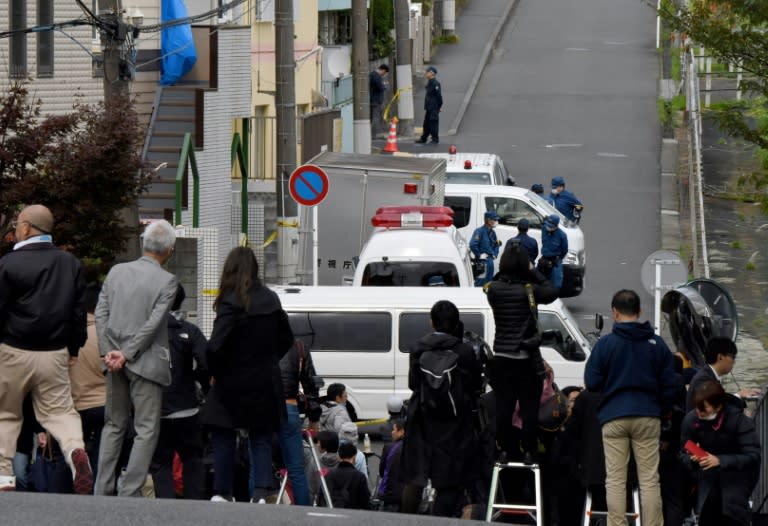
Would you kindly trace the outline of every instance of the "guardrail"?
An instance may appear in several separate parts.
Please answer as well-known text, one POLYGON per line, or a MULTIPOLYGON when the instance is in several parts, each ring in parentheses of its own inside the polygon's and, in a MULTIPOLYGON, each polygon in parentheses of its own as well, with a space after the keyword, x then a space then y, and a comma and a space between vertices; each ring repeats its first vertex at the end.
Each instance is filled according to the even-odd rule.
POLYGON ((175 224, 179 225, 182 224, 182 205, 184 176, 187 172, 189 166, 191 168, 193 178, 192 213, 192 224, 193 228, 199 228, 199 202, 200 180, 192 140, 192 132, 185 133, 177 170, 175 181, 175 224))
POLYGON ((759 400, 753 416, 761 447, 762 469, 760 469, 758 482, 753 491, 751 499, 752 501, 752 512, 760 514, 768 514, 768 469, 765 467, 768 460, 768 391, 766 391, 759 400))
POLYGON ((704 180, 702 162, 702 124, 699 75, 697 61, 693 51, 693 47, 689 44, 681 55, 681 69, 686 96, 686 111, 688 119, 688 168, 690 219, 694 271, 694 275, 710 278, 710 268, 709 264, 703 196, 704 180))

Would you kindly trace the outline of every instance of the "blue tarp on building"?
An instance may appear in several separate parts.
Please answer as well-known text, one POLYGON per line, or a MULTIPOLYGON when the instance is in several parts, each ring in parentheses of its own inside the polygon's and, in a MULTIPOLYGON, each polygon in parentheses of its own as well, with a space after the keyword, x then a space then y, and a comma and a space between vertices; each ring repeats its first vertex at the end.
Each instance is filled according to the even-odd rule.
MULTIPOLYGON (((182 77, 191 70, 196 61, 197 57, 190 24, 185 24, 162 29, 161 34, 161 75, 160 84, 164 86, 174 85, 182 77)), ((183 0, 161 0, 161 22, 187 17, 188 13, 183 0)))

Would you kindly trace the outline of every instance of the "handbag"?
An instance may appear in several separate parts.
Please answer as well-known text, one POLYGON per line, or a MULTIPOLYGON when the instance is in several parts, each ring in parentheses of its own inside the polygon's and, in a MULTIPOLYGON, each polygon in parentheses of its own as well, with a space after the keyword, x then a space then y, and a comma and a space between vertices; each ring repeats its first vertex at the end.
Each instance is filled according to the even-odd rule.
POLYGON ((553 383, 554 394, 548 399, 540 405, 538 420, 540 429, 544 431, 553 432, 558 431, 567 418, 567 398, 560 390, 556 383, 553 383))
POLYGON ((546 375, 546 369, 543 358, 540 351, 540 346, 542 338, 540 328, 538 322, 538 310, 533 291, 533 287, 530 283, 526 283, 525 287, 532 316, 532 322, 535 326, 535 334, 521 342, 521 348, 528 352, 533 361, 534 369, 538 377, 543 380, 546 375))

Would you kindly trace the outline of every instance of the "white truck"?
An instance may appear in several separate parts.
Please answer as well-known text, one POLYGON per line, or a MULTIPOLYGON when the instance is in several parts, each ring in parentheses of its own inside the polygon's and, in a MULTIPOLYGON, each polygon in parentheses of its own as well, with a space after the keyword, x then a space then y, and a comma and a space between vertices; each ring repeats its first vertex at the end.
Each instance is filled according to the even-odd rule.
POLYGON ((515 178, 510 175, 503 160, 498 155, 490 153, 480 153, 458 152, 452 145, 447 153, 428 153, 418 154, 417 157, 436 159, 443 159, 447 162, 446 171, 446 184, 453 184, 506 185, 515 186, 515 178))
MULTIPOLYGON (((443 205, 445 183, 445 161, 440 159, 423 159, 414 157, 354 154, 333 152, 322 152, 308 162, 325 171, 329 179, 329 189, 325 200, 317 206, 318 285, 337 285, 350 284, 357 260, 365 243, 374 229, 371 219, 380 207, 398 205, 443 205)), ((313 212, 303 206, 300 215, 299 274, 303 284, 313 284, 313 212)))
POLYGON ((528 234, 537 240, 541 251, 541 230, 544 218, 552 213, 560 216, 560 228, 568 238, 568 255, 563 259, 564 280, 561 288, 560 297, 578 296, 583 290, 586 264, 586 252, 584 235, 578 224, 569 221, 546 201, 532 191, 520 187, 470 184, 465 185, 447 184, 444 204, 454 210, 454 225, 465 238, 469 239, 476 228, 484 224, 484 213, 489 210, 494 210, 500 217, 496 230, 496 235, 503 245, 511 238, 518 234, 517 224, 520 219, 527 218, 530 224, 528 234))

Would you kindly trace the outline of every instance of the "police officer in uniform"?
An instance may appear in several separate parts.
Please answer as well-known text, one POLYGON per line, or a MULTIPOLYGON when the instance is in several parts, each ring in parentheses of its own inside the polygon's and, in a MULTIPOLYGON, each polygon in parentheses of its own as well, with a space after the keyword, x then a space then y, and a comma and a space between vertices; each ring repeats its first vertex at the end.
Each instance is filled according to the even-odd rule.
POLYGON ((577 222, 580 217, 580 212, 583 208, 581 201, 571 192, 565 189, 565 182, 563 177, 559 176, 554 176, 551 181, 551 191, 550 195, 547 199, 558 211, 571 221, 577 222))
POLYGON ((568 240, 566 234, 558 228, 560 219, 559 215, 553 214, 546 217, 542 231, 542 247, 541 252, 542 256, 539 262, 539 270, 549 279, 553 286, 559 289, 562 287, 563 279, 562 259, 567 255, 568 249, 568 240))
POLYGON ((493 279, 494 273, 494 259, 499 255, 499 247, 501 243, 498 239, 494 230, 498 222, 499 216, 495 211, 491 210, 484 214, 485 223, 473 232, 469 247, 475 259, 482 259, 485 255, 486 269, 486 274, 475 279, 475 286, 482 286, 493 279))
POLYGON ((525 249, 528 254, 530 262, 533 264, 537 258, 539 253, 538 243, 534 238, 528 235, 528 231, 530 226, 530 221, 526 218, 521 218, 518 222, 517 229, 518 227, 518 235, 507 241, 507 245, 516 241, 525 249))
POLYGON ((432 138, 431 144, 439 144, 439 116, 443 103, 441 87, 440 82, 436 79, 437 69, 431 66, 427 68, 425 75, 428 80, 426 89, 424 105, 425 113, 423 125, 423 131, 421 137, 415 142, 421 144, 425 144, 430 134, 432 138))

